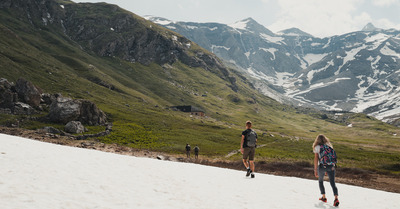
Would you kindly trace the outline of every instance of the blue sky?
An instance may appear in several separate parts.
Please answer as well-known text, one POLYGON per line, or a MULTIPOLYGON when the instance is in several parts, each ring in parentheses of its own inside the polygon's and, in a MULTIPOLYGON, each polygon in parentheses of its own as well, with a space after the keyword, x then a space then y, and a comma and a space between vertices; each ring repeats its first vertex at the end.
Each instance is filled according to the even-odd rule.
POLYGON ((400 30, 400 0, 72 0, 75 2, 104 2, 116 4, 123 8, 141 16, 148 15, 152 15, 166 18, 175 21, 210 22, 216 22, 229 24, 250 17, 274 32, 293 27, 296 27, 306 32, 318 37, 324 37, 343 34, 354 31, 361 30, 367 23, 371 22, 377 27, 386 29, 393 28, 400 30))

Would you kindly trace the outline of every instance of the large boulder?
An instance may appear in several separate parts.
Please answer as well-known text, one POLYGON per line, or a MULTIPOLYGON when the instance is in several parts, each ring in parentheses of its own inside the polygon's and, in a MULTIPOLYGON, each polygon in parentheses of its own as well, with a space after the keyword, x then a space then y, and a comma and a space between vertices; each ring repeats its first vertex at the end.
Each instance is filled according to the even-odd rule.
POLYGON ((24 79, 20 78, 21 79, 18 79, 15 86, 15 90, 18 94, 19 99, 23 102, 28 104, 33 107, 37 107, 40 105, 41 99, 41 90, 40 90, 34 85, 30 82, 24 79))
POLYGON ((82 123, 90 125, 102 125, 106 124, 106 117, 105 113, 98 108, 93 102, 86 100, 80 100, 81 102, 81 113, 79 119, 82 123))
POLYGON ((13 90, 13 84, 7 81, 9 80, 2 78, 0 80, 0 108, 11 108, 13 107, 15 102, 18 102, 18 98, 17 93, 16 94, 13 90))
POLYGON ((78 134, 82 133, 86 131, 86 129, 82 124, 80 121, 72 121, 68 122, 65 126, 64 130, 68 133, 74 134, 78 134))
POLYGON ((35 114, 38 112, 35 109, 28 104, 23 103, 21 102, 17 102, 16 104, 15 102, 13 109, 12 107, 13 113, 13 114, 18 115, 30 115, 35 114))
POLYGON ((78 119, 81 113, 80 110, 81 106, 81 102, 78 100, 74 100, 70 98, 62 97, 58 97, 50 106, 50 110, 48 116, 48 117, 51 122, 62 123, 66 124, 70 121, 74 121, 78 119))
POLYGON ((86 100, 74 100, 70 98, 67 98, 59 96, 50 106, 50 111, 48 117, 51 122, 63 123, 67 123, 71 121, 79 121, 84 124, 93 125, 104 125, 106 122, 106 117, 105 113, 98 108, 93 102, 86 100))

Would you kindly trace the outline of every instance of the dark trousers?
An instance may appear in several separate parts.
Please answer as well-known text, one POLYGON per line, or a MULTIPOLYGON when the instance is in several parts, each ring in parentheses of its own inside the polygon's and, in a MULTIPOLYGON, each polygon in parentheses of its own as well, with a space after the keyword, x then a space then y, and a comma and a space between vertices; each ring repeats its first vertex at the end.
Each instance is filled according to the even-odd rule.
POLYGON ((333 190, 334 195, 338 195, 338 190, 335 183, 335 167, 332 165, 326 166, 320 165, 318 170, 319 180, 319 186, 321 193, 321 194, 325 194, 325 188, 323 182, 324 184, 323 178, 324 180, 325 173, 327 173, 329 178, 330 184, 333 190))

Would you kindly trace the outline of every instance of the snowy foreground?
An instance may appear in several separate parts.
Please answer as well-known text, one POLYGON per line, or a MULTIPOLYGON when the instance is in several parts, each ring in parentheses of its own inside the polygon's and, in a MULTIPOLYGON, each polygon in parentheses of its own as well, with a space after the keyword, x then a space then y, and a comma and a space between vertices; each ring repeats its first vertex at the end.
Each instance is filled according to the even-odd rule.
MULTIPOLYGON (((91 208, 129 209, 134 208, 230 208, 269 208, 273 209, 284 208, 332 208, 332 192, 328 182, 324 182, 327 189, 328 203, 318 202, 319 192, 317 180, 307 180, 290 177, 284 177, 262 174, 257 174, 255 179, 244 178, 245 172, 193 164, 162 161, 151 159, 120 155, 92 150, 62 146, 11 136, 0 134, 0 209, 29 209, 64 208, 68 209, 91 208)), ((400 208, 400 194, 386 192, 346 185, 338 184, 341 204, 339 208, 380 208, 400 208)))

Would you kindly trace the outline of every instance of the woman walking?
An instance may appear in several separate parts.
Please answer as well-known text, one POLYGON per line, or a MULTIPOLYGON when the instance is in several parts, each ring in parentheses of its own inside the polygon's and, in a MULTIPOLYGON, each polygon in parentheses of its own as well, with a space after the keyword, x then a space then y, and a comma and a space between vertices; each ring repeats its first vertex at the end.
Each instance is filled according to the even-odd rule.
POLYGON ((313 152, 315 153, 314 162, 314 172, 315 176, 319 179, 319 186, 322 196, 319 200, 324 201, 322 202, 327 202, 327 199, 325 195, 325 190, 323 182, 325 174, 327 173, 329 178, 331 187, 332 187, 335 198, 333 205, 337 207, 339 205, 338 194, 338 190, 335 183, 335 176, 336 158, 336 154, 331 143, 328 138, 321 134, 316 137, 316 138, 313 144, 313 152))

